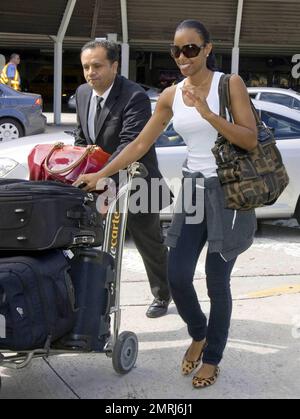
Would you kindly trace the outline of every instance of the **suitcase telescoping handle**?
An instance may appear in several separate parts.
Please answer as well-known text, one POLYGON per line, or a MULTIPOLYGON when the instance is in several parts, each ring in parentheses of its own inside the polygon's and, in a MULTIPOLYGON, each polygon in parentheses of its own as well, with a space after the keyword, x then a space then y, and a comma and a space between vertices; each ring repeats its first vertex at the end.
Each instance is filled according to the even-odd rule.
POLYGON ((128 166, 128 173, 131 178, 137 177, 146 178, 148 175, 148 171, 144 164, 143 164, 139 162, 135 162, 128 166))

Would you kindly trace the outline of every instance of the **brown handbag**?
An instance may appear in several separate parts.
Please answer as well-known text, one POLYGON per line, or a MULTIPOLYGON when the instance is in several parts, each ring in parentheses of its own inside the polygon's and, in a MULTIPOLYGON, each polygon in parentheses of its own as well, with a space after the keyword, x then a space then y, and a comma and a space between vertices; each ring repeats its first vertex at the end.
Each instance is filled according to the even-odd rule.
MULTIPOLYGON (((225 203, 225 207, 237 210, 247 210, 267 205, 271 205, 276 201, 288 184, 289 180, 280 152, 276 146, 276 142, 272 133, 260 119, 258 114, 249 97, 254 116, 256 121, 258 137, 258 144, 253 150, 249 151, 243 149, 231 143, 219 133, 212 151, 215 157, 217 166, 217 173, 224 193, 225 203)), ((229 81, 231 74, 221 76, 219 84, 220 110, 220 116, 226 119, 226 108, 227 110, 232 121, 229 86, 229 81)))
POLYGON ((90 173, 94 173, 100 170, 107 162, 110 156, 111 155, 104 151, 99 147, 94 145, 90 145, 86 147, 82 147, 70 145, 65 145, 61 142, 54 144, 39 144, 35 146, 28 156, 29 176, 30 180, 56 180, 65 183, 71 184, 78 178, 80 174, 90 173))

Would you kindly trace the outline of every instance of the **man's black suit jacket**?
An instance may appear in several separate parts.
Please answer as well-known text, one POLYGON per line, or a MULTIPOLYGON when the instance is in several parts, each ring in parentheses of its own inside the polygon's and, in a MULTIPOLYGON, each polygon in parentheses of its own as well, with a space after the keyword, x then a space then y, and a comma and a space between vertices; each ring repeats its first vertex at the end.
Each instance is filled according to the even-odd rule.
MULTIPOLYGON (((98 121, 95 136, 96 140, 95 143, 105 151, 111 154, 110 161, 123 150, 123 148, 136 138, 148 121, 151 116, 151 106, 150 101, 144 90, 137 84, 121 76, 117 75, 108 97, 105 102, 98 121)), ((92 93, 92 88, 87 84, 83 84, 77 89, 76 96, 77 118, 77 129, 75 132, 75 145, 86 146, 93 143, 89 136, 88 127, 88 122, 89 106, 92 93)), ((151 178, 163 178, 159 170, 156 152, 154 145, 150 149, 140 160, 146 167, 148 171, 148 175, 146 179, 149 182, 151 178)), ((165 184, 165 193, 168 189, 165 184)), ((162 207, 160 202, 160 209, 162 207)))

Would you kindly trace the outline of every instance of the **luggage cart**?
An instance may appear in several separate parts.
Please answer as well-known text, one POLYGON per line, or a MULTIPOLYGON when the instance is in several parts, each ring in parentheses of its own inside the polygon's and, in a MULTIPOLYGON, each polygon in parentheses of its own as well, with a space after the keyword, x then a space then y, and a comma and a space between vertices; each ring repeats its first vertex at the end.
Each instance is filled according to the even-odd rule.
MULTIPOLYGON (((114 259, 114 279, 111 285, 110 290, 109 315, 113 315, 113 329, 109 335, 102 351, 107 357, 111 358, 114 370, 119 374, 126 374, 134 367, 138 353, 138 339, 134 332, 124 331, 119 334, 121 320, 120 297, 120 285, 122 258, 126 229, 128 211, 129 195, 133 178, 137 176, 144 177, 147 175, 147 170, 142 164, 135 162, 128 167, 127 172, 127 183, 120 185, 116 198, 109 206, 107 214, 104 223, 104 240, 101 250, 109 254, 114 259)), ((75 354, 86 353, 89 351, 74 349, 54 349, 50 347, 49 349, 43 349, 45 348, 14 352, 10 350, 0 350, 0 366, 12 369, 19 369, 24 368, 29 365, 33 358, 46 358, 50 356, 70 353, 75 354)), ((1 388, 1 375, 0 377, 0 390, 1 388)))

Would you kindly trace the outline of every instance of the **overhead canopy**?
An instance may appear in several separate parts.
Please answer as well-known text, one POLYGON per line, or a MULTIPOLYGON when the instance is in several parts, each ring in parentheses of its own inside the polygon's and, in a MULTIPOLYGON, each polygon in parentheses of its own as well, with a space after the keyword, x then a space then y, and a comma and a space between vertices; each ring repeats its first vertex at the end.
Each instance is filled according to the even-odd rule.
MULTIPOLYGON (((179 22, 184 19, 193 18, 203 21, 211 33, 216 51, 230 52, 234 42, 236 18, 238 0, 127 0, 128 41, 131 47, 137 49, 158 51, 167 49, 168 45, 172 40, 174 30, 179 22)), ((244 0, 240 37, 240 53, 271 54, 299 54, 300 36, 299 26, 300 18, 300 0, 244 0)), ((0 48, 53 48, 53 41, 52 36, 56 36, 67 4, 67 0, 53 0, 49 1, 33 0, 8 0, 0 3, 0 48)), ((64 40, 64 48, 80 48, 84 42, 97 37, 104 37, 109 33, 117 33, 119 41, 122 41, 122 25, 120 0, 77 0, 64 40)))

